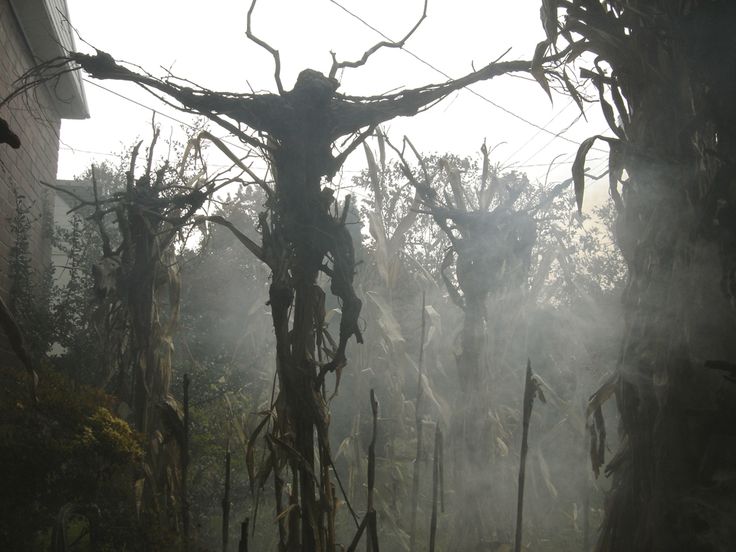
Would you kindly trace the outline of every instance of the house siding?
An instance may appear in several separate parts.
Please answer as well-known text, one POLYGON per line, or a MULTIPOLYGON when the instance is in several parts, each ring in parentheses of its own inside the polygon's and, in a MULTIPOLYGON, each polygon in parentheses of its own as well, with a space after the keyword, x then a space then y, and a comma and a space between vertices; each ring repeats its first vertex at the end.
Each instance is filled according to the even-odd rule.
MULTIPOLYGON (((14 191, 24 196, 31 205, 31 216, 34 221, 30 237, 30 254, 34 271, 40 275, 50 261, 51 247, 50 236, 44 234, 43 216, 48 216, 51 196, 40 182, 54 182, 57 172, 60 118, 53 106, 50 96, 44 87, 38 87, 35 94, 26 99, 18 98, 0 109, 0 117, 4 118, 21 140, 21 149, 14 150, 4 144, 0 145, 0 296, 7 301, 10 281, 8 259, 14 239, 10 231, 10 222, 15 214, 15 204, 14 191)), ((24 35, 9 0, 0 0, 0 97, 6 97, 12 90, 15 80, 35 64, 24 35)), ((0 333, 0 362, 7 361, 7 346, 4 334, 0 333)))

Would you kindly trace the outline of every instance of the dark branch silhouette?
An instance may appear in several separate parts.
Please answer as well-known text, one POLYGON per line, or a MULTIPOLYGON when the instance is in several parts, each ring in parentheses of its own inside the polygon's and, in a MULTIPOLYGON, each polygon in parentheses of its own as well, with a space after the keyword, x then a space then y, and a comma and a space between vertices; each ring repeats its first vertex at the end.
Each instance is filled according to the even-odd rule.
POLYGON ((379 42, 364 52, 363 56, 358 60, 350 62, 348 61, 338 62, 335 53, 331 52, 333 63, 329 75, 330 78, 334 78, 338 70, 345 68, 356 68, 364 65, 375 52, 382 48, 402 48, 407 41, 416 31, 427 16, 427 10, 428 0, 425 0, 422 14, 417 22, 407 34, 399 42, 387 41, 389 40, 379 42))
MULTIPOLYGON (((380 48, 401 48, 426 17, 426 1, 421 18, 400 42, 383 41, 368 49, 358 61, 338 62, 335 57, 328 76, 309 68, 301 72, 291 90, 285 91, 281 82, 279 52, 252 32, 252 17, 257 1, 252 0, 248 13, 246 36, 273 56, 277 93, 248 93, 216 92, 169 73, 159 79, 136 65, 119 63, 108 53, 98 50, 92 55, 74 52, 35 67, 20 79, 15 90, 0 106, 69 70, 82 70, 94 79, 125 81, 137 84, 161 100, 188 113, 203 115, 267 157, 275 181, 272 189, 209 133, 201 133, 195 141, 207 138, 268 193, 267 212, 260 215, 261 246, 223 219, 209 216, 208 221, 227 226, 248 249, 272 269, 269 299, 275 335, 280 399, 277 410, 278 422, 267 437, 272 443, 283 443, 278 453, 287 458, 296 482, 291 499, 300 507, 289 510, 279 528, 289 527, 288 536, 280 535, 288 552, 322 552, 331 548, 322 538, 334 543, 334 512, 329 469, 331 458, 327 428, 330 421, 322 383, 327 372, 339 375, 347 362, 346 347, 352 337, 362 344, 359 322, 362 304, 353 287, 356 263, 352 239, 345 222, 349 201, 338 216, 333 191, 322 183, 333 177, 347 158, 381 124, 397 117, 409 117, 429 108, 452 93, 470 85, 508 73, 532 71, 532 60, 495 61, 458 79, 378 96, 352 96, 338 93, 339 83, 334 77, 338 69, 360 67, 380 48), (338 343, 328 349, 320 338, 324 327, 324 291, 316 284, 319 271, 330 277, 330 292, 342 302, 338 343), (326 352, 327 362, 318 361, 317 348, 326 352), (338 147, 337 142, 346 137, 345 146, 338 147)), ((549 74, 568 53, 563 51, 543 60, 549 74)), ((417 201, 431 192, 428 179, 426 186, 417 185, 417 201)), ((196 205, 196 197, 182 196, 184 205, 196 205)), ((185 209, 187 218, 195 212, 185 209)))

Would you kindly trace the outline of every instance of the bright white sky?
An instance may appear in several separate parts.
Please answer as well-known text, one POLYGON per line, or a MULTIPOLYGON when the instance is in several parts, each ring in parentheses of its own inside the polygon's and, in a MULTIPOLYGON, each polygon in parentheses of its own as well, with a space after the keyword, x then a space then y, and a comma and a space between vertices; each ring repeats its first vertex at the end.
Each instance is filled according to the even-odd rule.
MULTIPOLYGON (((67 0, 72 22, 84 39, 117 59, 137 63, 155 75, 163 75, 162 67, 214 90, 246 91, 250 89, 274 91, 272 57, 244 37, 249 0, 127 0, 123 2, 92 0, 67 0)), ((556 138, 510 115, 466 89, 450 97, 430 111, 410 119, 396 119, 387 128, 395 143, 406 133, 422 152, 450 152, 462 155, 476 154, 485 137, 490 146, 505 142, 494 151, 494 160, 527 172, 532 179, 544 180, 549 162, 562 153, 550 175, 551 182, 567 178, 579 141, 606 128, 595 104, 587 112, 588 122, 582 119, 563 134, 575 144, 556 138)), ((422 0, 259 0, 253 16, 254 32, 281 52, 283 87, 290 89, 302 68, 329 71, 331 49, 342 59, 356 59, 382 37, 335 5, 339 3, 393 39, 399 39, 413 26, 422 10, 422 0)), ((536 44, 544 37, 539 18, 540 0, 429 0, 428 17, 406 46, 407 50, 455 78, 482 66, 511 48, 505 59, 531 59, 536 44)), ((91 117, 88 121, 63 121, 59 178, 70 178, 133 143, 138 138, 149 139, 151 111, 86 82, 86 90, 91 117)), ((472 86, 474 92, 555 134, 569 127, 580 113, 568 97, 556 96, 553 106, 538 84, 525 78, 505 76, 472 86)), ((363 68, 344 71, 341 91, 353 95, 371 95, 401 87, 414 87, 447 79, 400 49, 385 49, 375 54, 363 68)), ((190 121, 190 117, 166 106, 132 84, 98 81, 102 86, 180 120, 190 121)), ((591 173, 600 174, 605 168, 604 153, 593 150, 589 155, 591 173)), ((345 179, 364 165, 363 153, 359 148, 346 165, 345 179)), ((162 116, 157 116, 164 137, 180 125, 162 116)), ((604 193, 606 186, 602 181, 594 185, 593 195, 604 193)))

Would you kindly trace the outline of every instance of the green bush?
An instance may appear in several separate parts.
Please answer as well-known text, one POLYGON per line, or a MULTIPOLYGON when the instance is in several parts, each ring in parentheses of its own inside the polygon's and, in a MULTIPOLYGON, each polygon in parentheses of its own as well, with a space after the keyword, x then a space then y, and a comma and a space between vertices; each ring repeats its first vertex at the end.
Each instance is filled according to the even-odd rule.
POLYGON ((136 517, 134 482, 138 477, 143 454, 141 437, 130 428, 127 423, 113 414, 114 403, 112 398, 95 389, 73 385, 70 380, 49 369, 40 371, 37 406, 31 400, 25 373, 8 368, 0 368, 0 469, 4 479, 3 499, 0 503, 0 550, 45 550, 50 543, 55 524, 57 534, 64 525, 69 542, 79 537, 80 544, 95 550, 139 549, 146 532, 136 517))

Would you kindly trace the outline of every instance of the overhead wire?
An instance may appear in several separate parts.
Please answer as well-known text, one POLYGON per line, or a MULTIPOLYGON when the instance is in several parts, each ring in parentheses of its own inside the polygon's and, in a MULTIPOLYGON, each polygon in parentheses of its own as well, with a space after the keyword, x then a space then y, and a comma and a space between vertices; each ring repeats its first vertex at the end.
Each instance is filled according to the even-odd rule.
MULTIPOLYGON (((525 149, 542 131, 538 129, 533 135, 520 146, 505 158, 501 163, 501 165, 506 165, 509 160, 513 159, 514 156, 525 149)), ((568 103, 542 126, 547 127, 558 118, 574 104, 576 103, 572 98, 568 103)), ((557 136, 555 134, 555 139, 557 136)))
MULTIPOLYGON (((561 131, 555 133, 547 127, 566 111, 575 102, 571 100, 546 123, 542 125, 533 122, 490 99, 469 87, 466 87, 467 91, 487 103, 516 119, 538 130, 506 159, 503 164, 521 151, 539 135, 543 132, 552 136, 551 140, 520 164, 514 164, 511 168, 523 168, 548 166, 548 163, 527 163, 534 157, 546 149, 554 140, 559 139, 578 146, 578 142, 565 136, 564 135, 583 114, 578 115, 575 120, 561 131)), ((85 82, 142 108, 160 115, 165 118, 191 129, 195 129, 194 125, 152 107, 93 81, 83 78, 85 82)), ((371 30, 387 40, 392 41, 386 34, 360 16, 344 6, 336 0, 328 0, 333 4, 371 30)), ((450 75, 433 64, 405 47, 400 48, 416 60, 447 79, 453 79, 450 75)), ((235 144, 220 138, 228 146, 240 149, 244 151, 250 151, 250 149, 240 144, 235 144)), ((70 147, 69 150, 111 156, 115 155, 85 150, 78 150, 70 147)), ((554 163, 556 165, 569 164, 568 160, 554 163)), ((596 148, 591 148, 597 151, 603 151, 596 148)))
MULTIPOLYGON (((548 148, 554 141, 556 137, 554 137, 549 140, 533 153, 521 162, 522 165, 529 162, 542 152, 548 148)), ((575 117, 571 123, 559 132, 562 133, 568 131, 573 125, 579 121, 581 117, 584 117, 582 112, 575 117)))
MULTIPOLYGON (((463 89, 512 117, 525 123, 526 124, 535 128, 540 132, 544 132, 552 135, 560 139, 576 145, 580 143, 563 135, 557 135, 552 131, 545 127, 531 121, 481 94, 469 87, 463 89)), ((393 42, 391 38, 357 14, 353 12, 341 4, 336 0, 327 0, 389 42, 393 42)), ((400 49, 421 63, 449 80, 454 80, 451 76, 430 62, 411 51, 403 45, 400 49)))
MULTIPOLYGON (((129 97, 121 93, 104 86, 98 83, 85 78, 81 79, 86 83, 92 85, 118 97, 147 110, 175 122, 192 130, 197 130, 196 126, 182 120, 129 97)), ((244 151, 252 151, 252 148, 246 147, 244 145, 230 142, 220 137, 218 137, 221 141, 231 147, 240 149, 244 151)))

